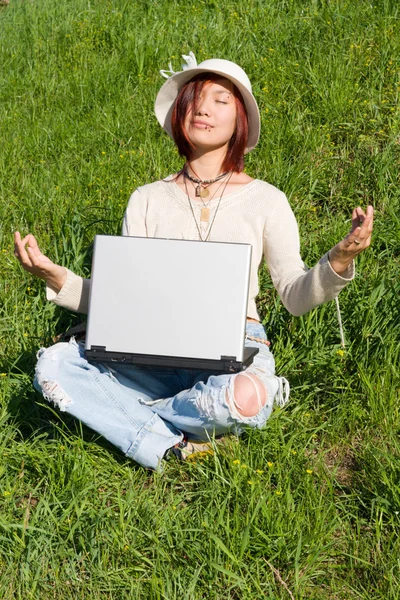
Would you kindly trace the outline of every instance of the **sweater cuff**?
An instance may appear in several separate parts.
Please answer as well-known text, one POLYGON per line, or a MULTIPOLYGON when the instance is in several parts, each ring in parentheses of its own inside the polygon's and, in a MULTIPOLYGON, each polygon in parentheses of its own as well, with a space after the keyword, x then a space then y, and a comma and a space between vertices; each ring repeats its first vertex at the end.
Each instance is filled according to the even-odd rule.
POLYGON ((61 290, 57 293, 48 286, 46 284, 46 299, 57 305, 76 312, 84 313, 88 313, 88 306, 90 287, 90 280, 78 276, 68 269, 67 269, 67 278, 61 290))
POLYGON ((329 259, 329 251, 319 261, 322 266, 326 264, 329 270, 329 274, 328 276, 332 278, 332 283, 343 287, 349 282, 354 279, 355 275, 355 268, 353 260, 341 276, 333 269, 329 259))

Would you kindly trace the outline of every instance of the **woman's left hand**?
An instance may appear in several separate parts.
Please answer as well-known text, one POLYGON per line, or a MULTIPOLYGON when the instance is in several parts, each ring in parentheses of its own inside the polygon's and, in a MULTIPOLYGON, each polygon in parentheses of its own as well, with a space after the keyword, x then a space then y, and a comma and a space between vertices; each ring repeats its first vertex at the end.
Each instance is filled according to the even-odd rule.
POLYGON ((370 246, 373 227, 373 216, 374 212, 373 208, 370 204, 365 212, 359 207, 353 210, 352 217, 352 227, 349 234, 329 251, 329 261, 334 271, 340 275, 344 273, 355 257, 370 246))

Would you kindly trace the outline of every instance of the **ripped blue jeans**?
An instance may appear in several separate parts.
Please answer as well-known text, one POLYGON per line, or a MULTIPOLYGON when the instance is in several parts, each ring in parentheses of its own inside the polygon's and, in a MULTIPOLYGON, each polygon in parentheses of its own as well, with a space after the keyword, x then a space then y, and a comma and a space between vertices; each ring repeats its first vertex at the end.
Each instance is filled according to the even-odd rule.
MULTIPOLYGON (((150 367, 127 365, 120 363, 104 364, 88 362, 84 356, 84 347, 73 339, 39 351, 34 386, 48 400, 54 403, 60 410, 69 413, 106 438, 126 455, 144 467, 158 469, 166 450, 181 441, 186 433, 191 440, 206 440, 230 432, 240 434, 244 426, 261 428, 270 415, 275 401, 282 405, 288 400, 289 388, 287 381, 275 375, 275 363, 271 352, 265 344, 246 339, 246 345, 259 347, 259 351, 252 364, 243 373, 257 375, 266 391, 266 400, 254 417, 245 417, 238 411, 233 392, 234 381, 238 374, 218 374, 196 370, 178 369, 155 369, 150 367)), ((262 324, 247 322, 246 332, 248 336, 267 339, 262 324)))

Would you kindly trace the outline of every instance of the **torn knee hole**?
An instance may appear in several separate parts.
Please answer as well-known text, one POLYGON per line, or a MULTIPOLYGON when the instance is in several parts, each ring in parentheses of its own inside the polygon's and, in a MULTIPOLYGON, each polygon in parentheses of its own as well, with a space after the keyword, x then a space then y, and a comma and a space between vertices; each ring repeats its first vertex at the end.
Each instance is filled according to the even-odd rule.
POLYGON ((267 400, 267 391, 260 379, 255 375, 244 372, 235 376, 233 384, 227 392, 226 399, 229 407, 233 414, 237 414, 242 417, 252 417, 258 414, 266 404, 267 400))
POLYGON ((68 405, 72 402, 71 400, 60 386, 55 382, 50 380, 42 379, 39 375, 38 379, 38 383, 42 391, 43 395, 46 400, 50 401, 62 411, 66 411, 68 405))

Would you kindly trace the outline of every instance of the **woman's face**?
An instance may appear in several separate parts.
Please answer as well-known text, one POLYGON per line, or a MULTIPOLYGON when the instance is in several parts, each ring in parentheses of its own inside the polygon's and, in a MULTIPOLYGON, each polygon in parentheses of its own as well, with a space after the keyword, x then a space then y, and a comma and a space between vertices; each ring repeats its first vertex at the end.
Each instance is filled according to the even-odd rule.
POLYGON ((221 78, 213 82, 205 84, 198 100, 196 110, 189 109, 185 119, 185 130, 190 141, 196 149, 204 151, 227 146, 236 128, 236 102, 233 90, 233 85, 229 80, 221 78))

